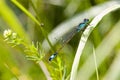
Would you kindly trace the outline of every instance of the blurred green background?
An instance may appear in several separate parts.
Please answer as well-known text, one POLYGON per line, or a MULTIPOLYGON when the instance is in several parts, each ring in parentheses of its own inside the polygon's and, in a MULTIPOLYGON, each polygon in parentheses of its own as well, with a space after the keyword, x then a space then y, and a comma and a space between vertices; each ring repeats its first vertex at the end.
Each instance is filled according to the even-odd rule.
MULTIPOLYGON (((42 32, 40 28, 36 22, 29 17, 31 16, 26 15, 25 11, 22 10, 18 7, 10 0, 0 0, 0 80, 47 80, 47 79, 41 68, 40 64, 36 63, 35 61, 27 60, 22 46, 13 48, 4 41, 3 32, 7 29, 11 29, 17 33, 20 34, 20 37, 23 37, 28 44, 39 42, 42 44, 44 51, 45 57, 43 58, 43 62, 44 62, 48 70, 52 76, 53 80, 61 80, 63 79, 59 78, 61 72, 64 77, 64 68, 66 71, 64 80, 68 80, 65 78, 69 77, 71 70, 72 65, 74 58, 79 42, 81 34, 81 33, 76 34, 71 41, 67 44, 65 46, 60 52, 58 60, 54 59, 57 64, 49 62, 48 59, 51 54, 53 54, 53 51, 58 49, 60 45, 60 44, 56 42, 59 41, 64 34, 68 32, 81 22, 82 22, 84 18, 87 18, 91 20, 96 16, 100 14, 101 12, 107 8, 112 7, 112 5, 119 4, 120 6, 120 1, 118 0, 15 0, 17 1, 35 17, 39 22, 45 25, 41 28, 45 30, 42 32), (49 39, 52 44, 53 48, 50 47, 45 39, 49 35, 49 39), (63 67, 62 72, 55 70, 60 67, 55 67, 58 65, 63 67), (45 37, 43 33, 43 32, 47 35, 45 37)), ((92 55, 93 45, 96 50, 97 50, 96 59, 98 63, 98 67, 99 79, 102 80, 120 80, 120 41, 119 37, 120 31, 120 9, 118 9, 108 14, 103 18, 92 32, 90 35, 83 52, 80 63, 78 73, 78 80, 97 80, 96 75, 95 68, 93 69, 94 64, 93 53, 92 55)))

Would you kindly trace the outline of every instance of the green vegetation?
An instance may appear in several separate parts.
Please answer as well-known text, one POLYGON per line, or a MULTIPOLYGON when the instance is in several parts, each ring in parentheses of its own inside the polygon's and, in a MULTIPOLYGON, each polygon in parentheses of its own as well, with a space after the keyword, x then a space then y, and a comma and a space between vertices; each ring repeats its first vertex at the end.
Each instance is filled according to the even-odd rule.
POLYGON ((120 36, 119 38, 120 30, 120 1, 118 0, 111 1, 107 0, 0 0, 0 52, 0 80, 120 80, 120 63, 120 36), (88 26, 83 33, 77 33, 68 44, 67 44, 58 52, 57 56, 51 61, 49 61, 50 56, 56 52, 61 46, 61 41, 66 34, 70 32, 76 26, 86 18, 90 20, 90 21, 88 26))

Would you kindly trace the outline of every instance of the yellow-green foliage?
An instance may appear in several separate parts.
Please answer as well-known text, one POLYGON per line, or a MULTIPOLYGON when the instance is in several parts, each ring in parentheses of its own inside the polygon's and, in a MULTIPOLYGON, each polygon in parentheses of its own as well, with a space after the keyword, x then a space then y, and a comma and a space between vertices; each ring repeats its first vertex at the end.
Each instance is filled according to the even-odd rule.
POLYGON ((0 80, 120 80, 120 63, 119 65, 120 59, 120 36, 119 38, 120 30, 120 1, 118 0, 108 1, 110 0, 0 0, 0 80), (59 48, 63 45, 59 42, 63 41, 63 37, 66 38, 68 33, 85 19, 85 18, 90 20, 89 24, 84 32, 77 33, 59 52, 59 48), (56 52, 58 52, 57 56, 55 56, 53 60, 49 61, 50 56, 56 52))

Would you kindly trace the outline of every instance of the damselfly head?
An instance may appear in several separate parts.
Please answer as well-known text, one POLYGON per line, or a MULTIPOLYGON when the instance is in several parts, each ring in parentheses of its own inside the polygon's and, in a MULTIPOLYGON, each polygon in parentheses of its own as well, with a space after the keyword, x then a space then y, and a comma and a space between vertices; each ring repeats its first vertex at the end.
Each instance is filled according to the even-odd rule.
POLYGON ((89 22, 89 19, 84 19, 84 23, 89 22))

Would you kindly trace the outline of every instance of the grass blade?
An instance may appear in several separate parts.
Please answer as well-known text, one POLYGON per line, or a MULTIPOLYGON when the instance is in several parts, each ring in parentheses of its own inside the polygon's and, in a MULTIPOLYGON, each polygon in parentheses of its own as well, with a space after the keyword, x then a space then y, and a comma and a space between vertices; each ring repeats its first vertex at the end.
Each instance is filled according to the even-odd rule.
POLYGON ((113 6, 106 9, 93 19, 89 26, 87 28, 83 33, 78 47, 74 60, 72 67, 70 80, 76 80, 78 66, 80 61, 80 58, 82 54, 82 52, 84 48, 88 38, 90 34, 95 27, 101 20, 104 16, 113 11, 119 8, 120 8, 120 5, 116 4, 117 5, 111 5, 113 6))

